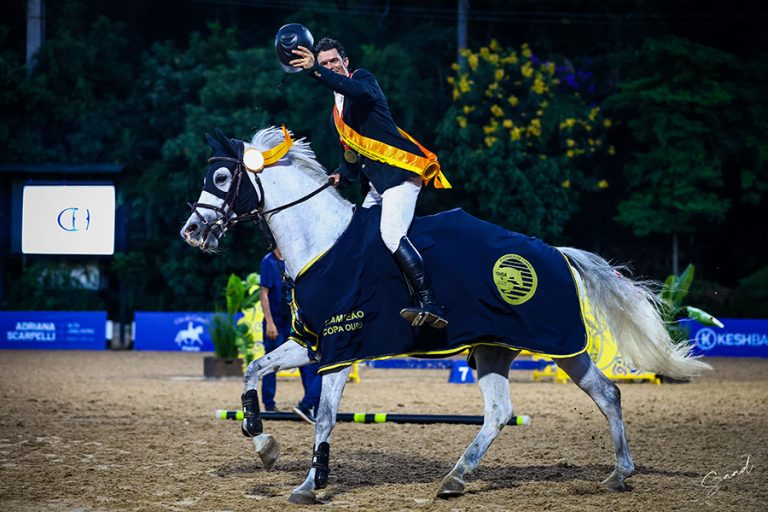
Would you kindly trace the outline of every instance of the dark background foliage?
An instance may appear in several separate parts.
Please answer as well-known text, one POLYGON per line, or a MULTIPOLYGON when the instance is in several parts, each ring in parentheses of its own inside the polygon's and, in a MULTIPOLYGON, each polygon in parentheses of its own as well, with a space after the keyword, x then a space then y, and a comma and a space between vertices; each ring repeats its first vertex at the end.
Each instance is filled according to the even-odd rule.
MULTIPOLYGON (((218 126, 232 137, 246 139, 263 126, 285 124, 299 137, 308 137, 322 164, 331 170, 337 165, 336 141, 329 122, 329 94, 301 74, 287 76, 278 68, 273 49, 274 32, 285 22, 302 22, 318 37, 331 34, 344 42, 353 67, 369 68, 379 80, 399 125, 438 153, 455 187, 452 191, 424 191, 418 212, 424 214, 458 206, 505 227, 542 237, 549 243, 593 250, 614 261, 629 262, 638 274, 662 280, 673 270, 673 259, 698 268, 690 301, 722 316, 766 316, 768 281, 768 209, 766 205, 768 141, 766 38, 768 19, 765 8, 747 1, 471 1, 467 46, 475 51, 495 38, 503 49, 528 43, 540 60, 553 62, 573 78, 573 89, 586 104, 597 106, 613 122, 604 137, 616 154, 584 160, 567 191, 558 186, 568 170, 554 161, 527 169, 510 147, 485 150, 482 134, 463 133, 456 126, 457 107, 448 78, 456 75, 456 1, 419 2, 339 0, 335 2, 250 0, 166 1, 49 0, 46 4, 46 37, 32 74, 25 68, 25 1, 11 0, 0 7, 0 164, 86 163, 105 162, 125 166, 117 181, 120 226, 124 240, 114 258, 96 260, 101 282, 96 290, 84 290, 67 275, 72 268, 94 261, 23 256, 9 251, 9 226, 2 233, 3 309, 108 309, 111 314, 145 310, 211 310, 231 273, 245 275, 255 270, 267 246, 255 226, 240 226, 225 241, 224 254, 209 256, 186 246, 177 233, 188 212, 184 203, 197 197, 208 151, 203 135, 218 126), (602 179, 608 188, 593 186, 602 179)), ((10 186, 29 177, 2 173, 2 214, 10 219, 10 186)), ((354 188, 345 192, 353 201, 361 198, 354 188)))

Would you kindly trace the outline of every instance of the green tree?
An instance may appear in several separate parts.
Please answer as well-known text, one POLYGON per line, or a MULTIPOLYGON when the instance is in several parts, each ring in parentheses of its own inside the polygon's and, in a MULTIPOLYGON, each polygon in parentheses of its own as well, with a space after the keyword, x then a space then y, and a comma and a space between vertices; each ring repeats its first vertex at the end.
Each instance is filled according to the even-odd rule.
POLYGON ((562 235, 564 224, 576 211, 577 197, 579 188, 598 189, 607 187, 607 182, 589 170, 595 155, 614 151, 605 147, 605 132, 610 125, 598 106, 588 104, 577 90, 566 86, 565 78, 573 79, 572 72, 558 68, 554 62, 539 60, 526 43, 518 50, 501 48, 495 40, 475 52, 466 49, 463 54, 467 60, 467 70, 461 70, 454 64, 456 75, 447 78, 453 89, 453 104, 448 110, 439 128, 438 146, 442 148, 441 156, 448 178, 456 182, 464 190, 470 209, 498 224, 549 239, 556 239, 562 235))
POLYGON ((706 230, 709 225, 723 221, 732 203, 733 193, 726 188, 730 169, 735 169, 730 179, 753 203, 763 196, 768 181, 765 176, 766 146, 765 136, 753 131, 765 128, 765 100, 758 100, 749 86, 753 99, 747 105, 739 96, 744 83, 738 80, 745 75, 738 60, 728 53, 677 39, 647 40, 639 50, 621 56, 625 76, 618 93, 607 100, 606 107, 611 115, 625 120, 629 135, 626 141, 631 157, 624 169, 629 194, 618 206, 618 221, 632 229, 637 236, 660 234, 672 236, 673 273, 678 274, 678 238, 680 234, 706 230), (751 109, 762 112, 756 116, 751 109))

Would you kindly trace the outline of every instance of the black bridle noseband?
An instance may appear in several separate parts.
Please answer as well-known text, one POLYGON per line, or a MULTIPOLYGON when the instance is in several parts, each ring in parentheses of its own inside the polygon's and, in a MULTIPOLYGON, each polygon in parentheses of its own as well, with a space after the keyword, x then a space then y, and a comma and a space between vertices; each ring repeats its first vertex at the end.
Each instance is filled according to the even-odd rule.
POLYGON ((235 164, 235 169, 232 173, 232 181, 224 200, 223 207, 198 202, 187 203, 193 212, 200 220, 204 227, 201 239, 205 240, 211 232, 216 239, 220 240, 228 229, 240 222, 247 220, 253 220, 259 225, 268 241, 270 252, 273 248, 273 238, 265 221, 267 215, 272 215, 308 200, 323 191, 334 183, 334 179, 329 177, 327 182, 303 197, 280 206, 264 211, 264 189, 259 176, 259 172, 253 172, 257 189, 256 194, 257 198, 255 208, 242 215, 237 215, 234 208, 239 196, 241 186, 245 172, 245 166, 242 158, 237 158, 217 156, 208 159, 209 162, 226 162, 235 164), (216 223, 210 224, 198 210, 198 208, 210 209, 220 215, 216 223))

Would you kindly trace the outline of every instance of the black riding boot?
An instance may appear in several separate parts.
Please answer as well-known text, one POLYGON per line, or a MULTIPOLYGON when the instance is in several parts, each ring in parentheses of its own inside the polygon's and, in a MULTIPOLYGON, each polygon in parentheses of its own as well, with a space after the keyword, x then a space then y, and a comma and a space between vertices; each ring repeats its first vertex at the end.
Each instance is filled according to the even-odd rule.
POLYGON ((430 325, 434 328, 439 329, 446 327, 447 321, 432 286, 421 256, 417 250, 411 243, 407 236, 403 236, 394 256, 399 268, 405 276, 418 303, 418 307, 406 307, 400 311, 400 315, 414 326, 430 325))

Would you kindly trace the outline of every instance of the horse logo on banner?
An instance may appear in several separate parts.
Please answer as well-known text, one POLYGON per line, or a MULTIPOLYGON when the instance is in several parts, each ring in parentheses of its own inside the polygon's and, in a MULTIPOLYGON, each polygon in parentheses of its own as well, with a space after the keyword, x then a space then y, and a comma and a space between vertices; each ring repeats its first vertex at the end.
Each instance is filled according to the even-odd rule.
POLYGON ((203 342, 200 336, 203 332, 203 326, 194 326, 193 322, 189 321, 187 325, 187 328, 179 331, 175 338, 175 342, 181 347, 188 347, 195 344, 202 346, 203 342))

